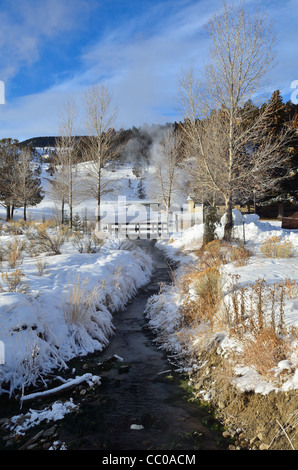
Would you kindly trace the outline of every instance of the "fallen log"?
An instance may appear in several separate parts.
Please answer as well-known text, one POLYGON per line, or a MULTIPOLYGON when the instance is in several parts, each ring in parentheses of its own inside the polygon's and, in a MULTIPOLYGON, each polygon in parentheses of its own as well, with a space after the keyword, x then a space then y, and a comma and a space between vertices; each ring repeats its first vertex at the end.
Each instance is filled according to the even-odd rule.
POLYGON ((28 395, 22 395, 20 400, 21 402, 30 400, 38 398, 45 396, 48 396, 53 394, 58 393, 86 381, 89 385, 93 385, 96 383, 100 383, 100 377, 92 375, 91 373, 87 373, 82 376, 79 376, 73 379, 70 379, 61 385, 52 389, 45 390, 40 392, 36 392, 28 395))

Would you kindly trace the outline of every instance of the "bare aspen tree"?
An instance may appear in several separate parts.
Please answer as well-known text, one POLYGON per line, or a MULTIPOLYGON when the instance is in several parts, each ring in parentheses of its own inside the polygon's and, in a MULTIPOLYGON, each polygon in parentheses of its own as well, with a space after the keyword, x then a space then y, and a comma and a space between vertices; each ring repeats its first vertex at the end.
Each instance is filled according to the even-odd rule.
POLYGON ((154 146, 152 160, 155 169, 154 174, 155 184, 153 189, 160 197, 166 209, 166 219, 168 223, 169 210, 175 195, 180 188, 180 184, 178 180, 179 170, 179 164, 181 160, 180 145, 180 139, 176 131, 171 127, 165 131, 165 133, 156 146, 154 146))
POLYGON ((73 208, 76 172, 77 170, 76 145, 77 141, 75 133, 75 125, 77 117, 77 109, 73 99, 69 99, 65 104, 64 109, 61 113, 60 117, 61 121, 60 132, 60 155, 65 161, 60 163, 63 165, 64 169, 65 182, 67 194, 67 200, 69 208, 69 216, 70 226, 72 229, 73 219, 73 208))
POLYGON ((199 81, 192 71, 182 75, 180 86, 180 98, 184 109, 185 119, 184 131, 189 156, 197 158, 194 170, 197 183, 205 194, 222 198, 225 205, 226 221, 224 232, 225 239, 229 240, 232 235, 232 208, 237 198, 257 188, 263 191, 274 183, 274 169, 283 165, 285 156, 286 132, 274 141, 266 135, 266 120, 271 113, 270 106, 263 107, 252 120, 248 117, 246 103, 262 90, 269 70, 274 60, 274 48, 275 38, 270 25, 265 16, 258 13, 251 15, 247 12, 244 4, 239 7, 229 6, 224 1, 222 9, 210 19, 207 28, 211 41, 210 62, 206 67, 203 81, 199 81))
POLYGON ((85 140, 85 145, 86 153, 85 160, 88 161, 88 169, 90 176, 85 182, 87 193, 96 199, 96 215, 97 229, 101 218, 100 206, 102 195, 109 191, 109 182, 104 179, 102 170, 107 162, 114 157, 114 147, 115 131, 113 127, 116 117, 116 112, 112 107, 112 98, 108 89, 103 85, 98 85, 88 89, 86 94, 84 103, 87 117, 86 121, 88 133, 89 134, 85 140))
POLYGON ((50 186, 48 192, 53 201, 60 206, 60 220, 61 224, 65 224, 65 207, 67 203, 68 190, 67 187, 67 168, 66 149, 64 139, 60 137, 58 137, 55 142, 55 149, 52 155, 52 167, 54 168, 54 172, 53 179, 49 180, 50 186))
POLYGON ((59 137, 56 138, 55 145, 55 151, 52 156, 52 163, 54 170, 54 177, 51 183, 51 188, 50 192, 53 199, 60 204, 61 210, 61 223, 65 224, 65 208, 67 204, 69 208, 69 217, 70 227, 72 227, 73 219, 73 209, 74 199, 77 198, 76 190, 77 160, 76 149, 77 139, 75 133, 75 127, 77 116, 77 109, 74 101, 71 97, 64 104, 59 116, 60 120, 59 131, 59 137))

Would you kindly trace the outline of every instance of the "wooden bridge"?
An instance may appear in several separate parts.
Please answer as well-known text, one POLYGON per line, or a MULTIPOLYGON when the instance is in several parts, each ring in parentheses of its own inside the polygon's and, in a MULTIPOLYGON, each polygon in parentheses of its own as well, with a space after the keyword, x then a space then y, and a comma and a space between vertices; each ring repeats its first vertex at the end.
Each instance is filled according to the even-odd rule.
POLYGON ((108 234, 117 238, 144 239, 152 239, 169 238, 169 225, 167 222, 155 221, 146 221, 148 222, 133 223, 129 222, 125 223, 109 223, 106 225, 108 234))

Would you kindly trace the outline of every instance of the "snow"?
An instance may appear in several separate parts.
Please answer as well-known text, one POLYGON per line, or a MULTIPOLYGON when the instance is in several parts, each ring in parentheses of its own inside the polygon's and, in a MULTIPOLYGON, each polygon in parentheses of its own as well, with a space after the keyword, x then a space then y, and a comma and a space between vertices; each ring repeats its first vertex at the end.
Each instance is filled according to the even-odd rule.
POLYGON ((54 402, 50 407, 47 407, 42 410, 38 410, 30 409, 25 415, 23 414, 13 416, 7 425, 7 429, 12 433, 16 435, 24 435, 27 430, 33 427, 38 425, 44 421, 48 422, 51 421, 57 421, 63 419, 65 415, 76 409, 77 405, 74 404, 72 399, 71 399, 63 403, 59 401, 54 402))
POLYGON ((90 385, 92 385, 96 383, 99 384, 100 382, 100 377, 93 375, 89 373, 87 373, 82 376, 79 376, 73 379, 70 379, 66 381, 60 386, 40 392, 36 392, 28 395, 22 396, 22 402, 35 399, 41 397, 55 393, 58 393, 70 387, 80 384, 85 381, 90 385))

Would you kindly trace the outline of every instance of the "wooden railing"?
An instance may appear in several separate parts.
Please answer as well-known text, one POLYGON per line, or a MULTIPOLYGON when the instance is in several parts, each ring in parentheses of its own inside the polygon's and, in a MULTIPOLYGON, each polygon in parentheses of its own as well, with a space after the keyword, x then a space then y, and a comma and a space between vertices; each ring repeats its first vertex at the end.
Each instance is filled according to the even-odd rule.
POLYGON ((133 223, 107 223, 107 230, 109 234, 115 236, 115 238, 146 239, 144 238, 156 239, 160 238, 167 237, 169 233, 169 227, 167 222, 151 222, 133 223))

